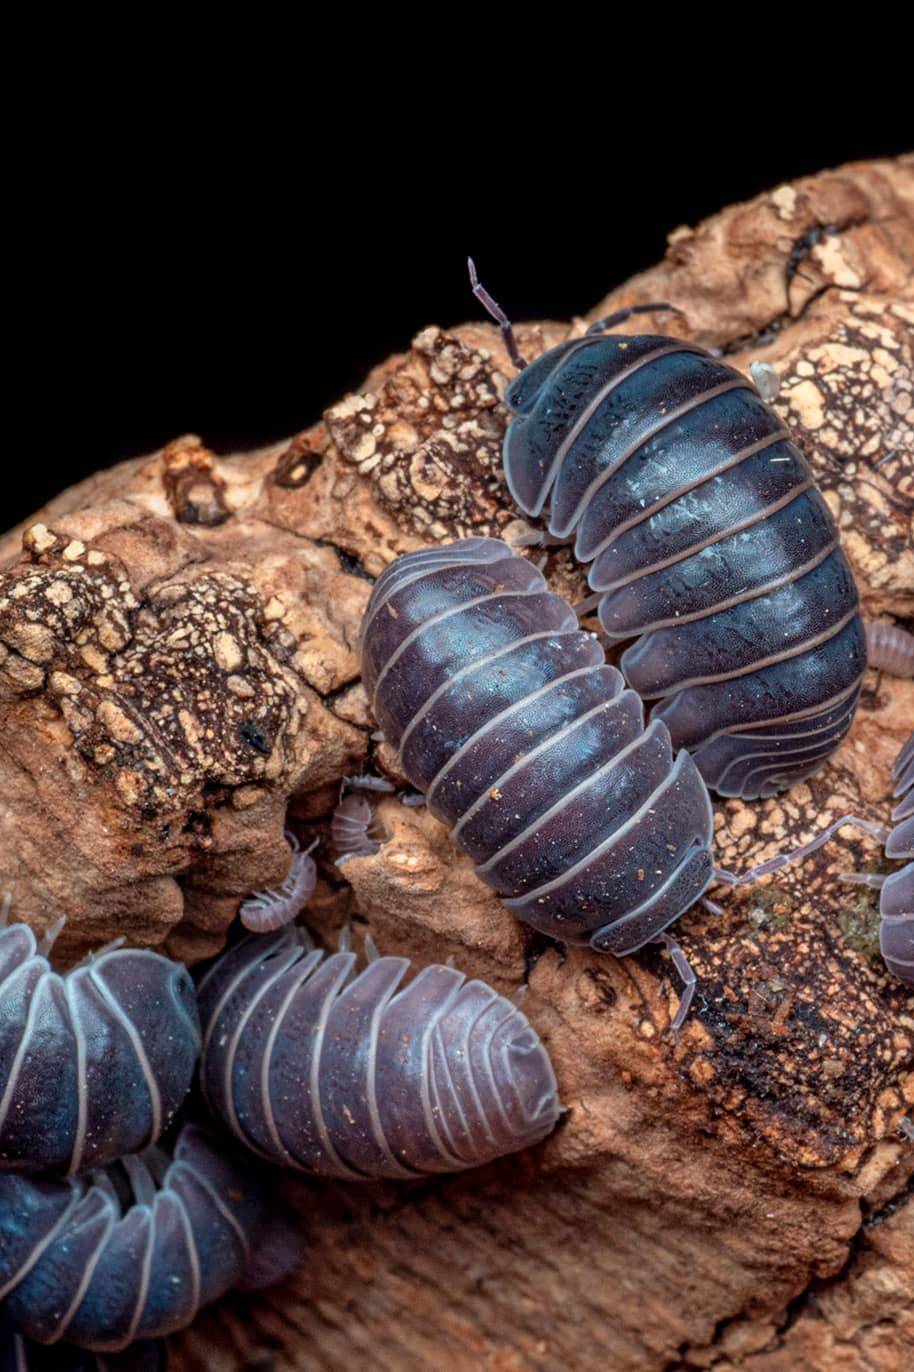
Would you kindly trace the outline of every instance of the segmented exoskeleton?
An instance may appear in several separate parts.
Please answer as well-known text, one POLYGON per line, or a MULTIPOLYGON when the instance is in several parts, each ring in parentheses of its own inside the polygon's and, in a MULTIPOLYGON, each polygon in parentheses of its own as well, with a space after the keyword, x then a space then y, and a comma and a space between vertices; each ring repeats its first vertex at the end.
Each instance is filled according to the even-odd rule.
POLYGON ((192 980, 184 967, 151 950, 118 948, 104 951, 63 975, 54 972, 26 924, 6 924, 7 901, 0 911, 0 1170, 78 1172, 139 1150, 156 1140, 171 1121, 189 1089, 200 1046, 200 1031, 192 980))
POLYGON ((432 814, 450 826, 454 840, 476 861, 478 875, 501 894, 511 912, 548 935, 623 956, 656 938, 702 894, 712 878, 712 813, 707 788, 687 750, 675 756, 665 724, 655 719, 645 728, 641 701, 610 665, 595 637, 582 631, 570 606, 549 591, 540 571, 498 539, 473 539, 400 557, 376 582, 362 626, 363 683, 385 737, 398 752, 403 773, 423 792, 432 814))
POLYGON ((0 1372, 165 1372, 167 1365, 167 1351, 163 1341, 146 1341, 133 1345, 124 1352, 106 1355, 61 1345, 50 1348, 36 1344, 5 1328, 0 1328, 0 1372))
POLYGON ((278 887, 257 891, 243 901, 239 909, 240 922, 253 932, 263 933, 273 931, 294 920, 303 909, 314 892, 317 876, 316 863, 310 855, 317 841, 303 852, 296 837, 287 831, 286 837, 293 851, 287 875, 278 887))
POLYGON ((900 678, 914 678, 914 635, 897 625, 875 621, 866 624, 866 636, 869 665, 878 670, 900 678))
POLYGON ((892 814, 893 828, 885 838, 885 854, 889 859, 906 861, 906 866, 886 876, 865 876, 854 878, 880 890, 880 946, 889 970, 901 980, 914 984, 914 732, 899 753, 894 766, 895 789, 894 795, 898 802, 892 814))
POLYGON ((303 941, 302 931, 290 927, 277 934, 246 938, 220 956, 198 981, 204 1036, 200 1082, 209 1105, 244 1143, 269 1161, 318 1174, 350 1178, 407 1177, 466 1169, 538 1142, 554 1127, 559 1111, 554 1075, 545 1048, 521 1011, 488 986, 446 966, 426 966, 406 987, 399 989, 410 965, 406 958, 378 957, 355 976, 355 956, 348 951, 326 956, 303 941))
POLYGON ((373 808, 364 796, 356 794, 343 795, 334 811, 331 823, 331 841, 337 867, 353 857, 370 856, 378 852, 379 844, 370 832, 375 817, 373 808))
POLYGON ((857 590, 832 517, 805 459, 749 379, 693 343, 660 335, 607 335, 604 331, 636 312, 671 308, 661 304, 620 311, 526 365, 518 352, 508 320, 470 271, 476 293, 499 323, 520 374, 506 389, 505 403, 514 416, 504 439, 506 484, 519 508, 532 519, 542 517, 553 541, 574 541, 574 553, 588 568, 601 624, 610 639, 637 641, 624 651, 620 664, 630 686, 646 699, 659 701, 650 716, 667 724, 675 747, 689 747, 706 782, 720 793, 749 799, 773 794, 814 773, 833 752, 851 725, 867 658, 857 590))
POLYGON ((188 1325, 198 1310, 243 1280, 272 1219, 264 1182, 252 1173, 251 1166, 226 1150, 225 1141, 194 1126, 183 1127, 169 1161, 154 1150, 102 1171, 63 1181, 6 1174, 0 1177, 0 1292, 6 1320, 17 1332, 45 1345, 60 1340, 97 1351, 120 1351, 136 1340, 161 1337, 188 1325))

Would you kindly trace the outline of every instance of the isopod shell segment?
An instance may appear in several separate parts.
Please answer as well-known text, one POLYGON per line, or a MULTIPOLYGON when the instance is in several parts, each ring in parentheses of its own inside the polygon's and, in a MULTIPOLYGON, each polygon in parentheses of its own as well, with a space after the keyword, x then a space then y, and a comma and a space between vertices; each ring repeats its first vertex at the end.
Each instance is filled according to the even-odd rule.
POLYGON ((167 1365, 167 1351, 163 1341, 147 1341, 133 1345, 123 1353, 104 1355, 62 1345, 49 1348, 34 1343, 4 1327, 0 1332, 0 1372, 165 1372, 167 1365))
POLYGON ((270 1218, 264 1184, 224 1148, 224 1141, 194 1126, 184 1126, 159 1181, 153 1181, 151 1166, 141 1159, 125 1159, 121 1165, 133 1194, 133 1203, 122 1202, 123 1184, 115 1185, 113 1171, 66 1180, 0 1175, 0 1294, 6 1320, 19 1334, 46 1345, 62 1340, 98 1352, 119 1352, 136 1340, 162 1337, 189 1324, 201 1306, 211 1303, 244 1278, 253 1251, 270 1218))
POLYGON ((812 774, 833 752, 850 727, 867 659, 856 587, 832 517, 806 461, 748 378, 693 344, 667 337, 596 334, 562 343, 526 367, 508 388, 504 400, 513 414, 504 442, 504 467, 509 490, 520 509, 531 518, 543 516, 554 539, 573 539, 575 557, 587 564, 603 630, 614 640, 635 640, 620 661, 629 686, 656 704, 651 717, 667 724, 675 747, 688 747, 707 783, 720 793, 749 799, 773 794, 812 774))
POLYGON ((293 854, 286 876, 280 886, 255 892, 240 904, 239 915, 242 925, 254 932, 264 933, 273 931, 294 920, 313 895, 317 878, 316 863, 310 855, 311 849, 302 851, 296 836, 286 833, 293 854))
POLYGON ((72 1175, 142 1149, 155 1140, 170 1123, 190 1087, 200 1047, 200 1030, 192 980, 184 967, 151 950, 109 950, 60 976, 37 950, 34 934, 24 923, 0 927, 0 1170, 53 1171, 72 1175))
POLYGON ((469 1168, 540 1141, 553 1129, 559 1110, 555 1079, 545 1048, 521 1011, 485 984, 444 965, 426 966, 403 988, 409 961, 399 957, 378 957, 357 975, 354 953, 328 955, 304 945, 293 928, 270 936, 246 938, 219 957, 202 977, 198 987, 204 1033, 200 1081, 209 1106, 248 1147, 270 1161, 312 1173, 352 1179, 405 1178, 469 1168))
POLYGON ((331 823, 331 845, 336 855, 335 861, 338 866, 353 857, 370 856, 378 852, 379 845, 370 832, 374 819, 373 807, 365 797, 357 794, 349 794, 341 799, 334 811, 331 823))
POLYGON ((623 956, 656 937, 700 896, 712 878, 712 813, 707 788, 687 750, 674 754, 666 724, 656 719, 645 728, 641 701, 609 664, 594 636, 581 631, 571 607, 549 591, 539 570, 499 540, 475 538, 401 557, 377 580, 366 613, 362 634, 362 677, 376 717, 410 781, 425 793, 431 813, 450 826, 453 838, 475 861, 478 874, 518 917, 550 936, 623 956))
POLYGON ((886 878, 881 890, 880 905, 881 920, 880 931, 881 950, 890 971, 901 980, 914 984, 914 733, 912 733, 897 758, 894 769, 896 806, 892 815, 894 826, 887 840, 885 850, 887 858, 906 860, 906 865, 886 878))

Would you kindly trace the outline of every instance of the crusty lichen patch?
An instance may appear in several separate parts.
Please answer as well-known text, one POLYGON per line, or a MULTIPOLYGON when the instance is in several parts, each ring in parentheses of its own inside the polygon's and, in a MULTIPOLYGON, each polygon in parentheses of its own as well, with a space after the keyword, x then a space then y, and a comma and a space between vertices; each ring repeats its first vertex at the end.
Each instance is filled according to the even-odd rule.
POLYGON ((59 538, 39 523, 25 533, 22 544, 32 560, 0 581, 0 679, 9 698, 41 690, 52 675, 52 689, 63 699, 77 694, 82 677, 107 670, 111 654, 123 649, 131 637, 133 617, 138 607, 123 566, 77 539, 59 538))
MULTIPOLYGON (((161 586, 140 606, 117 559, 36 528, 27 533, 24 543, 34 559, 4 576, 0 601, 0 632, 7 656, 2 669, 19 690, 47 687, 49 697, 57 703, 80 755, 111 778, 125 805, 153 813, 177 811, 211 786, 235 787, 260 780, 291 782, 299 766, 293 743, 308 705, 270 643, 272 624, 252 589, 236 575, 204 570, 161 586)), ((294 647, 278 638, 279 652, 287 657, 294 647)))
POLYGON ((372 482, 377 498, 411 529, 431 539, 496 533, 513 518, 504 498, 500 451, 507 419, 499 398, 506 381, 486 348, 474 348, 458 336, 431 326, 417 336, 403 364, 386 378, 379 390, 349 396, 327 412, 326 423, 341 456, 372 482))
POLYGON ((896 301, 887 309, 879 297, 842 292, 843 315, 831 323, 826 338, 811 339, 805 348, 793 354, 782 375, 782 390, 774 404, 799 438, 832 507, 847 550, 857 569, 865 569, 866 599, 875 591, 886 597, 897 615, 914 612, 914 355, 914 309, 896 301))
POLYGON ((914 996, 905 996, 880 965, 865 958, 850 959, 840 926, 790 909, 788 900, 785 919, 760 928, 733 915, 702 927, 700 937, 683 936, 682 942, 699 978, 698 1018, 712 1039, 687 1034, 674 1055, 679 1069, 716 1105, 738 1116, 779 1152, 806 1166, 821 1166, 848 1159, 871 1141, 886 1134, 914 1099, 914 996))

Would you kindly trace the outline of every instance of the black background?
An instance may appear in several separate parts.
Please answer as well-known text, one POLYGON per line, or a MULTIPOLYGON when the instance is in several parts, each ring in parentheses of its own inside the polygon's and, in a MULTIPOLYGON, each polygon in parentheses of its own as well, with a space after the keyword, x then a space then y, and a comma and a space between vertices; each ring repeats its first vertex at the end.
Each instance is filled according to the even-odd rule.
POLYGON ((662 257, 667 232, 790 178, 849 160, 901 153, 905 143, 890 131, 810 126, 806 130, 684 145, 668 132, 651 139, 619 138, 582 147, 495 147, 478 137, 447 141, 431 153, 378 139, 370 155, 340 132, 307 120, 307 134, 275 144, 259 132, 221 126, 218 109, 190 135, 160 139, 154 126, 110 147, 84 127, 69 135, 64 123, 13 203, 8 336, 13 342, 4 526, 24 517, 60 489, 101 466, 152 449, 183 432, 196 432, 218 452, 271 441, 312 423, 329 403, 357 385, 368 369, 430 322, 448 325, 477 313, 466 280, 465 256, 472 251, 488 287, 514 317, 564 317, 591 307, 609 288, 662 257))

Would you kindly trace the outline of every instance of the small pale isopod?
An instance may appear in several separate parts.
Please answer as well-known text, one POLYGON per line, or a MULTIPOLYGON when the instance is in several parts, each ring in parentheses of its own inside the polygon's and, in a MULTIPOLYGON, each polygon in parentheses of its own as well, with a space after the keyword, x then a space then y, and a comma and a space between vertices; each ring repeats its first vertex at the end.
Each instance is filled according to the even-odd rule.
POLYGON ((892 676, 909 679, 914 677, 914 635, 897 625, 874 621, 866 624, 866 638, 869 665, 877 670, 885 672, 892 676))
POLYGON ((263 933, 273 931, 292 921, 303 910, 314 891, 316 883, 316 864, 310 855, 317 842, 303 852, 294 835, 287 832, 286 837, 292 849, 292 856, 288 872, 280 886, 256 892, 242 903, 239 910, 240 922, 251 931, 263 933))
POLYGON ((154 1141, 168 1126, 189 1089, 200 1046, 199 1023, 192 980, 184 967, 147 948, 106 950, 63 975, 54 972, 27 924, 7 924, 8 900, 0 911, 0 1170, 78 1172, 141 1149, 154 1141))
MULTIPOLYGON (((16 1332, 44 1345, 63 1341, 98 1352, 120 1352, 136 1340, 159 1338, 189 1325, 200 1307, 215 1300, 246 1277, 265 1235, 275 1243, 267 1189, 249 1163, 229 1154, 222 1140, 190 1124, 179 1135, 170 1161, 154 1150, 103 1171, 68 1181, 0 1175, 0 1294, 6 1319, 16 1332)), ((273 1262, 269 1276, 279 1276, 286 1263, 273 1262)))
POLYGON ((667 725, 674 747, 689 747, 707 784, 727 796, 767 797, 813 774, 837 748, 851 724, 867 659, 856 586, 832 517, 807 462, 749 378, 693 343, 667 336, 606 334, 632 314, 671 309, 665 304, 635 306, 595 323, 585 335, 560 344, 527 365, 518 352, 509 320, 478 282, 471 262, 473 290, 498 323, 520 375, 507 388, 504 402, 513 415, 504 440, 504 472, 511 496, 527 517, 544 519, 551 539, 574 542, 574 556, 589 566, 588 579, 606 635, 620 641, 633 639, 620 664, 630 687, 656 704, 650 717, 667 725))
POLYGON ((540 1141, 552 1130, 559 1113, 555 1079, 545 1048, 521 1011, 488 986, 446 966, 428 966, 401 989, 410 962, 398 957, 378 957, 356 976, 354 954, 342 951, 329 956, 304 945, 297 930, 290 928, 268 937, 247 937, 219 957, 201 977, 198 988, 204 1032, 200 1082, 209 1105, 246 1145, 272 1162, 318 1174, 355 1179, 406 1178, 473 1167, 540 1141))
POLYGON ((341 799, 334 812, 331 824, 331 840, 337 867, 352 857, 370 856, 378 852, 379 844, 371 835, 371 829, 374 819, 374 811, 369 801, 363 795, 349 794, 341 799))

